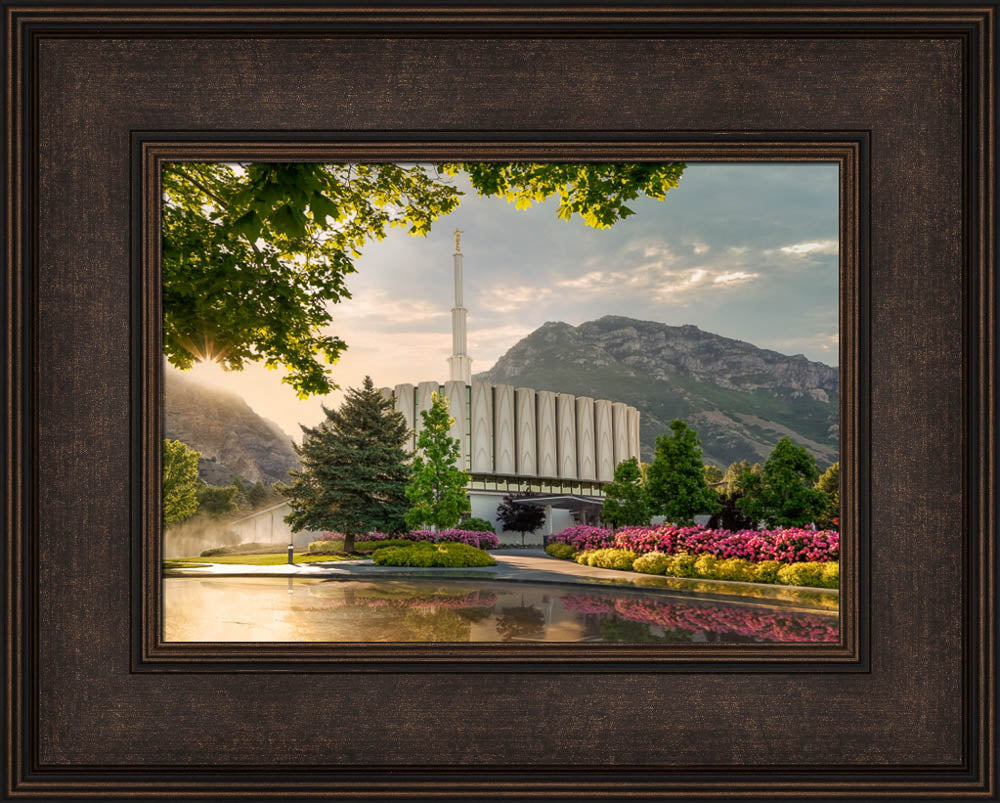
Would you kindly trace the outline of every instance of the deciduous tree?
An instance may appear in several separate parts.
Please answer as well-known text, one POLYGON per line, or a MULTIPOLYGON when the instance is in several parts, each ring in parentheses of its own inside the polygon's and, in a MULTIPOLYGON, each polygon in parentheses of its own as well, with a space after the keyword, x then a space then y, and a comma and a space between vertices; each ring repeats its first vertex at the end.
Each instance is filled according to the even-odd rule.
POLYGON ((683 163, 596 164, 470 163, 436 165, 229 163, 176 162, 163 166, 164 189, 162 284, 164 353, 171 364, 184 370, 199 360, 215 360, 228 369, 240 369, 251 361, 286 369, 284 380, 302 396, 328 393, 335 388, 327 366, 334 363, 348 345, 330 330, 333 305, 351 296, 345 282, 367 242, 384 238, 389 228, 402 227, 414 235, 426 235, 436 219, 456 209, 462 193, 450 177, 464 173, 479 194, 505 198, 523 208, 556 195, 559 199, 557 214, 565 220, 579 214, 587 225, 602 228, 634 213, 627 204, 640 196, 661 199, 680 181, 683 163))
POLYGON ((452 528, 470 509, 466 491, 468 475, 456 466, 460 455, 460 442, 448 434, 453 422, 449 412, 449 400, 444 396, 434 392, 430 409, 421 411, 422 425, 416 441, 417 452, 413 460, 412 477, 406 489, 406 495, 412 506, 406 514, 406 522, 411 527, 430 526, 434 528, 452 528))
POLYGON ((516 500, 527 500, 534 496, 530 493, 512 494, 505 496, 497 509, 497 518, 504 532, 520 532, 523 547, 525 534, 534 531, 545 524, 546 518, 545 508, 539 505, 516 503, 516 500))
POLYGON ((746 469, 737 485, 743 496, 738 502, 739 509, 754 522, 762 522, 769 527, 801 527, 816 521, 822 516, 829 503, 828 495, 814 486, 818 475, 815 459, 805 448, 792 442, 790 438, 785 437, 778 442, 759 474, 746 469))
POLYGON ((163 441, 162 460, 162 504, 164 525, 168 526, 188 519, 197 511, 199 502, 197 492, 201 482, 198 475, 198 465, 199 453, 180 441, 167 439, 163 441))
POLYGON ((619 463, 615 470, 613 481, 604 487, 605 497, 601 515, 602 519, 614 528, 625 526, 636 526, 649 524, 651 514, 641 471, 637 458, 633 457, 619 463))
POLYGON ((670 423, 671 433, 657 436, 655 456, 647 471, 646 485, 649 502, 653 513, 663 515, 673 524, 693 525, 695 515, 715 513, 719 506, 717 494, 708 487, 705 477, 703 455, 696 432, 683 421, 675 420, 670 423))

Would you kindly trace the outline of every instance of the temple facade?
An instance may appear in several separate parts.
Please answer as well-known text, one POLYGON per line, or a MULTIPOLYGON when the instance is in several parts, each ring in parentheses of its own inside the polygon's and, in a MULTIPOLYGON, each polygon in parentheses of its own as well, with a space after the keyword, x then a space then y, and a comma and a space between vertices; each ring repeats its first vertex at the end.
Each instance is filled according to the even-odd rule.
POLYGON ((452 354, 449 358, 449 380, 443 383, 436 380, 381 388, 382 394, 392 399, 411 430, 408 448, 412 451, 421 423, 421 412, 430 408, 433 392, 447 397, 453 422, 450 435, 461 444, 460 464, 470 474, 469 495, 473 515, 493 522, 502 543, 521 543, 521 534, 501 532, 495 512, 504 495, 528 491, 538 496, 531 502, 546 507, 546 525, 525 538, 525 543, 541 543, 545 535, 575 524, 595 522, 603 500, 603 485, 612 480, 618 463, 639 455, 640 412, 634 407, 611 400, 472 380, 467 343, 467 312, 463 302, 463 269, 460 232, 456 232, 456 248, 453 258, 455 302, 452 312, 452 354))

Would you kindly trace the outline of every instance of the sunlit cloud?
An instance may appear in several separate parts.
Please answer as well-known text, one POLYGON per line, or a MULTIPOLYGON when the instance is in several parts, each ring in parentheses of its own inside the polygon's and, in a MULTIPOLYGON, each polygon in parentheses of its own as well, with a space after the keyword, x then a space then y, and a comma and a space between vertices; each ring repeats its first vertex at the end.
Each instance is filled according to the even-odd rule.
POLYGON ((759 274, 742 271, 734 271, 736 272, 723 273, 715 276, 712 280, 713 284, 722 284, 726 285, 745 282, 753 280, 759 277, 759 274))
POLYGON ((779 252, 795 256, 799 256, 829 254, 836 255, 839 248, 837 240, 827 239, 829 240, 808 241, 781 247, 779 252))

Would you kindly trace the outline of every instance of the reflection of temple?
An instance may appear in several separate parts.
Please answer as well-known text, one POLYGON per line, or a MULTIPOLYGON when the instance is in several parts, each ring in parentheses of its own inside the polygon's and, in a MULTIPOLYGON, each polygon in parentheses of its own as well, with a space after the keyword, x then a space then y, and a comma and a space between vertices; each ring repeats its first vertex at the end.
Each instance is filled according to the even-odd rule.
MULTIPOLYGON (((414 431, 419 432, 422 411, 430 408, 432 392, 443 393, 449 400, 454 423, 451 434, 461 445, 461 460, 470 474, 469 495, 473 515, 496 523, 496 509, 504 494, 531 491, 540 496, 532 502, 547 507, 547 524, 525 541, 541 544, 543 532, 555 532, 575 523, 595 522, 603 499, 602 485, 611 480, 617 463, 639 455, 639 410, 620 402, 478 381, 471 379, 471 360, 467 348, 467 311, 463 302, 463 258, 458 231, 454 257, 454 304, 452 311, 452 354, 449 358, 449 380, 442 384, 435 380, 383 388, 382 393, 394 399, 397 408, 414 431)), ((518 534, 499 532, 503 541, 520 542, 518 534)))

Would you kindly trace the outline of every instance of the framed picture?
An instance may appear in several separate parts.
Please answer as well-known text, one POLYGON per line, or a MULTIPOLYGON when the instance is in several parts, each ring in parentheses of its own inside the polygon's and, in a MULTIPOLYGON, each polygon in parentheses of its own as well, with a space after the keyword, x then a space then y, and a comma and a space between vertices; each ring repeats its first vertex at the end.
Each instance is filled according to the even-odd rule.
POLYGON ((13 798, 654 798, 995 799, 996 523, 996 5, 839 7, 521 6, 126 6, 5 4, 6 148, 5 354, 6 795, 13 798))

